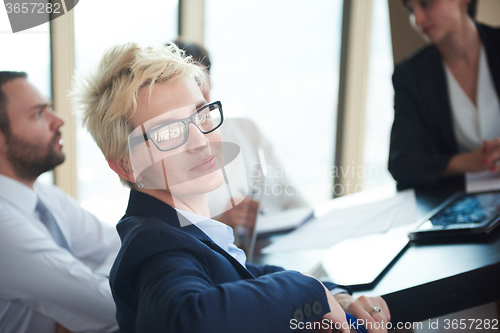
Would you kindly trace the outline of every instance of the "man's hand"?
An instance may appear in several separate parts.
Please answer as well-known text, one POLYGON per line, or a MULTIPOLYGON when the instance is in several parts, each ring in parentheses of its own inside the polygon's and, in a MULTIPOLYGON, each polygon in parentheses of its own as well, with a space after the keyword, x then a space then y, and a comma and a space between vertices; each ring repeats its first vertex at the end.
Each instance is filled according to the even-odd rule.
POLYGON ((387 323, 391 320, 390 312, 386 303, 381 297, 368 297, 362 296, 356 299, 355 299, 350 295, 345 293, 341 293, 334 296, 344 311, 350 313, 355 318, 360 321, 362 320, 367 325, 364 325, 368 332, 373 333, 387 332, 387 323), (382 310, 379 312, 374 312, 375 307, 382 310))
POLYGON ((335 332, 348 333, 350 332, 345 313, 338 302, 331 293, 318 279, 311 275, 306 273, 302 273, 302 274, 315 279, 320 283, 321 283, 324 288, 330 310, 330 312, 324 315, 320 321, 327 319, 329 323, 329 328, 325 329, 315 330, 315 332, 322 333, 331 333, 335 332), (339 330, 332 331, 331 329, 332 325, 335 328, 339 328, 339 330))
POLYGON ((337 330, 332 331, 330 328, 317 331, 317 332, 322 333, 331 333, 336 332, 349 333, 350 331, 347 321, 345 313, 339 303, 327 288, 325 286, 325 290, 327 297, 328 303, 330 308, 330 312, 324 315, 322 319, 325 319, 329 321, 329 323, 334 323, 329 327, 340 328, 337 330))
POLYGON ((247 197, 241 202, 237 205, 218 216, 215 219, 228 225, 234 229, 238 226, 244 226, 251 230, 255 227, 255 222, 257 217, 258 209, 258 202, 251 199, 247 197))

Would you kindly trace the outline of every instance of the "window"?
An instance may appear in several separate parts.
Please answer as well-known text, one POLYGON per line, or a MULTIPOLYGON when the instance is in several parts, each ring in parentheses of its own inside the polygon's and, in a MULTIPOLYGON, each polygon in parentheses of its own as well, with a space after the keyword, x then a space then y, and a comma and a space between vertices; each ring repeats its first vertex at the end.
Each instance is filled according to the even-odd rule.
POLYGON ((368 92, 366 110, 366 131, 364 149, 365 176, 362 188, 366 189, 388 184, 394 184, 394 181, 387 168, 391 130, 394 113, 393 103, 394 93, 391 79, 393 71, 393 62, 388 5, 387 0, 374 0, 373 5, 372 27, 368 82, 368 92))
POLYGON ((332 171, 335 136, 341 30, 342 1, 319 0, 314 2, 291 0, 267 0, 241 1, 206 0, 205 45, 210 53, 212 62, 211 76, 212 84, 211 99, 222 100, 226 117, 250 117, 271 141, 290 178, 304 198, 315 203, 330 199, 332 195, 332 171))
MULTIPOLYGON (((75 32, 76 70, 85 72, 97 63, 106 49, 119 43, 136 42, 143 46, 152 45, 161 45, 177 37, 178 0, 157 1, 151 0, 145 0, 140 2, 129 0, 109 0, 105 1, 91 0, 79 1, 75 9, 75 32)), ((78 199, 83 207, 91 212, 103 221, 114 225, 124 213, 128 202, 128 189, 121 185, 118 177, 108 166, 102 154, 88 132, 80 126, 81 122, 78 120, 77 144, 78 158, 77 164, 78 182, 78 199)))
MULTIPOLYGON (((32 83, 46 96, 51 96, 50 30, 49 22, 18 33, 13 34, 7 14, 5 10, 0 10, 0 43, 2 46, 2 52, 0 52, 0 62, 2 71, 23 71, 28 73, 28 79, 32 83)), ((47 172, 39 178, 42 182, 49 183, 53 183, 53 172, 47 172)))

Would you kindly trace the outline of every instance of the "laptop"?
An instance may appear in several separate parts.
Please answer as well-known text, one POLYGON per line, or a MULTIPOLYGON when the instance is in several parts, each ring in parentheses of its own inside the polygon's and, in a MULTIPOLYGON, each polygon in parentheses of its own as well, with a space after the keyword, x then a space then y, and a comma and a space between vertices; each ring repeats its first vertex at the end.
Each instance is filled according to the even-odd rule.
POLYGON ((409 234, 410 240, 415 243, 439 243, 469 241, 487 240, 489 235, 500 225, 500 190, 471 193, 459 193, 454 195, 433 211, 429 215, 419 227, 409 234))

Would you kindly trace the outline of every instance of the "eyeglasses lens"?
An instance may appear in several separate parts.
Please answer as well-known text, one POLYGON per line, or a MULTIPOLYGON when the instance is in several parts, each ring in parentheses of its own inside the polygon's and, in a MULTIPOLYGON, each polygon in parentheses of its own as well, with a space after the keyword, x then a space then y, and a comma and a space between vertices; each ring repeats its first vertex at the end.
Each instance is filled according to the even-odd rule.
MULTIPOLYGON (((181 120, 170 124, 159 129, 153 133, 152 138, 161 150, 169 150, 174 149, 182 145, 185 140, 185 136, 187 132, 187 129, 185 125, 181 120)), ((221 112, 218 104, 209 105, 200 110, 191 117, 192 121, 201 132, 205 134, 211 132, 221 124, 222 118, 221 112)))

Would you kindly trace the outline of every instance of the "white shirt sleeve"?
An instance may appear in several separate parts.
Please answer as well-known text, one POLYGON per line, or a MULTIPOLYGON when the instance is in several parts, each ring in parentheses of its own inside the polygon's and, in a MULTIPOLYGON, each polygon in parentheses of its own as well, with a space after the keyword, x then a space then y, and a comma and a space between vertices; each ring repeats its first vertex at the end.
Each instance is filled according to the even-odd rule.
MULTIPOLYGON (((121 245, 119 237, 115 228, 101 222, 93 215, 84 209, 75 201, 60 190, 60 189, 53 187, 44 187, 43 194, 46 199, 48 207, 53 214, 67 240, 73 254, 77 258, 94 271, 102 272, 102 275, 108 276, 112 264, 121 245)), ((39 192, 42 192, 42 188, 39 188, 39 192)))
MULTIPOLYGON (((2 265, 0 272, 0 297, 5 301, 26 306, 26 312, 32 311, 31 316, 41 315, 51 319, 74 332, 110 332, 116 330, 115 307, 107 278, 92 271, 104 263, 109 255, 114 256, 119 246, 119 240, 115 230, 114 234, 60 191, 42 190, 39 194, 52 212, 69 244, 73 254, 58 246, 41 223, 23 212, 17 210, 4 203, 0 203, 0 233, 0 261, 2 265), (52 210, 54 206, 60 208, 52 210)), ((30 316, 24 315, 25 320, 30 316)))

